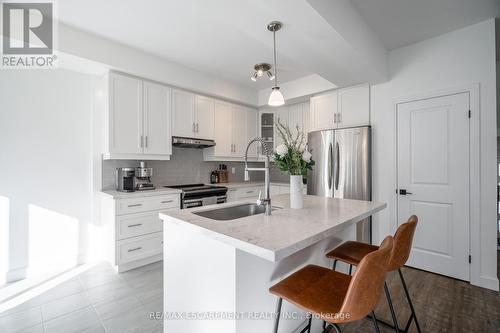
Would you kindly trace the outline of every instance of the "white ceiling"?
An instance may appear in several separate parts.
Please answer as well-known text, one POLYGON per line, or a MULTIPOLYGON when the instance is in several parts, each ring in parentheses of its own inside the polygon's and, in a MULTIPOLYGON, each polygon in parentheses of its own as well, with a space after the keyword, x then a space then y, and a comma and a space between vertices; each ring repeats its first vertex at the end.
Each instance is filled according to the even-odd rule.
POLYGON ((500 0, 351 0, 361 15, 376 33, 387 48, 392 49, 404 46, 452 31, 491 18, 500 16, 500 0))
MULTIPOLYGON (((272 62, 272 34, 266 30, 266 24, 255 25, 255 29, 260 29, 267 32, 268 45, 238 30, 238 21, 234 22, 225 13, 224 8, 210 7, 211 1, 201 0, 173 1, 84 0, 65 0, 58 3, 58 15, 62 22, 79 29, 86 31, 203 72, 257 89, 269 87, 273 85, 268 79, 262 78, 256 82, 250 80, 254 65, 259 62, 272 62)), ((279 80, 284 83, 313 73, 294 63, 281 54, 278 54, 279 80)), ((280 32, 277 36, 278 49, 280 44, 280 32)), ((247 15, 259 15, 255 12, 247 15)))

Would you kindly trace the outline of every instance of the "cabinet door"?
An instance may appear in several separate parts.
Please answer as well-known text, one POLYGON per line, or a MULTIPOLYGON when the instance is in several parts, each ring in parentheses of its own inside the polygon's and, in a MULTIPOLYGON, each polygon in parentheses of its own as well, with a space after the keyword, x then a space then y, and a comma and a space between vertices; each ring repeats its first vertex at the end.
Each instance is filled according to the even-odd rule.
POLYGON ((303 106, 302 102, 297 104, 291 105, 288 107, 289 121, 288 121, 291 132, 295 135, 297 134, 297 126, 299 129, 299 131, 304 132, 303 117, 303 106))
POLYGON ((244 157, 245 151, 247 144, 247 115, 246 108, 239 106, 233 106, 232 119, 232 139, 233 146, 232 157, 244 157))
POLYGON ((214 139, 215 113, 214 99, 203 96, 197 95, 195 97, 195 137, 203 139, 214 139))
MULTIPOLYGON (((275 137, 274 128, 274 113, 268 110, 264 110, 259 112, 259 136, 263 138, 266 142, 270 150, 274 148, 274 141, 275 137)), ((263 156, 263 152, 261 148, 259 148, 259 155, 263 156)))
POLYGON ((282 137, 277 129, 278 119, 280 123, 286 125, 284 126, 289 126, 289 120, 288 107, 286 106, 285 106, 277 108, 274 112, 274 116, 275 122, 274 130, 275 134, 274 133, 275 138, 274 143, 274 148, 283 143, 282 137))
POLYGON ((337 91, 322 95, 311 97, 310 102, 310 111, 311 115, 310 120, 311 131, 327 129, 335 128, 336 124, 334 122, 334 114, 337 113, 337 91))
POLYGON ((143 148, 141 143, 143 138, 143 85, 142 81, 137 79, 114 73, 110 73, 110 108, 109 131, 110 135, 109 140, 109 149, 111 153, 137 154, 143 152, 143 148))
POLYGON ((219 101, 215 101, 215 140, 216 144, 214 148, 214 156, 221 156, 226 157, 231 156, 233 144, 232 139, 232 106, 231 104, 219 101))
MULTIPOLYGON (((247 130, 246 145, 253 139, 259 136, 258 133, 258 111, 254 109, 249 108, 245 108, 246 110, 246 120, 247 130)), ((260 143, 254 143, 249 149, 248 153, 248 157, 256 158, 258 157, 258 153, 260 149, 260 143)))
POLYGON ((338 123, 339 127, 349 127, 365 125, 369 125, 370 121, 369 106, 369 85, 361 85, 338 90, 338 112, 340 115, 338 123))
POLYGON ((171 155, 171 105, 170 101, 171 93, 171 89, 164 86, 144 81, 144 152, 148 154, 160 154, 171 155))
POLYGON ((193 137, 195 133, 194 132, 195 127, 194 114, 194 95, 191 93, 179 90, 174 89, 172 92, 172 136, 189 137, 193 137))

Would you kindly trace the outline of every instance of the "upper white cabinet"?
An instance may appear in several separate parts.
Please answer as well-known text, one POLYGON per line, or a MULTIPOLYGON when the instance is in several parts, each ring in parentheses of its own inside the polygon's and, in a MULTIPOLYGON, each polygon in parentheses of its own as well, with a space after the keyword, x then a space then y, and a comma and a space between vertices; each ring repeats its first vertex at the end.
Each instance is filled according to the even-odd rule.
POLYGON ((174 125, 172 128, 172 135, 182 137, 193 137, 195 131, 194 108, 194 94, 182 90, 172 89, 172 121, 174 125))
POLYGON ((310 102, 310 131, 329 129, 336 127, 336 115, 338 111, 338 104, 337 91, 334 91, 327 94, 320 95, 311 97, 310 102))
POLYGON ((370 91, 368 85, 361 85, 340 89, 338 92, 338 114, 337 121, 338 127, 350 127, 366 125, 370 125, 370 91))
POLYGON ((103 159, 169 159, 171 154, 171 110, 170 106, 171 88, 118 73, 110 72, 108 80, 109 105, 104 114, 105 118, 104 150, 103 159))
POLYGON ((178 90, 174 89, 172 93, 173 125, 173 136, 207 139, 214 139, 214 123, 215 119, 214 102, 212 98, 194 94, 186 91, 178 90))
POLYGON ((194 116, 195 128, 195 137, 203 139, 214 139, 215 119, 215 104, 214 99, 204 96, 196 95, 195 98, 194 116))
POLYGON ((112 154, 143 154, 143 148, 142 144, 143 138, 143 84, 142 80, 113 73, 109 74, 109 118, 108 122, 109 126, 109 144, 108 151, 112 154))
MULTIPOLYGON (((233 104, 223 101, 215 100, 215 127, 214 125, 216 146, 204 149, 204 160, 216 160, 239 161, 243 160, 247 144, 252 139, 258 136, 257 125, 257 110, 251 108, 233 104)), ((249 158, 253 159, 257 159, 257 145, 253 145, 249 151, 249 158)))
POLYGON ((148 154, 171 155, 172 144, 171 143, 171 114, 170 110, 171 96, 171 89, 161 85, 145 81, 143 84, 144 111, 143 115, 144 123, 144 153, 148 154))
POLYGON ((356 86, 344 88, 320 95, 311 97, 310 102, 310 131, 321 130, 325 129, 361 126, 370 124, 370 94, 369 85, 365 84, 356 86))

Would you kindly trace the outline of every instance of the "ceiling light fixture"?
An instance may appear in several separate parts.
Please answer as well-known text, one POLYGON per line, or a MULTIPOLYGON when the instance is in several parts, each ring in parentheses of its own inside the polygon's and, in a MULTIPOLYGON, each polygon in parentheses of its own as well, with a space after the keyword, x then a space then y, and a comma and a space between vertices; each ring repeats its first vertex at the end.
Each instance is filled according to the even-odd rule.
POLYGON ((255 82, 257 81, 257 79, 261 77, 266 73, 270 80, 272 80, 275 78, 274 77, 271 72, 271 65, 267 63, 259 63, 254 66, 254 70, 255 70, 254 74, 251 76, 251 80, 255 82))
MULTIPOLYGON (((269 23, 267 27, 269 31, 273 32, 273 45, 274 67, 274 74, 273 79, 275 80, 275 84, 273 88, 268 101, 268 105, 273 106, 279 106, 284 105, 285 101, 283 96, 279 89, 278 82, 277 69, 276 42, 275 33, 281 29, 282 23, 278 21, 274 21, 269 23)), ((271 77, 270 78, 272 81, 271 77)))

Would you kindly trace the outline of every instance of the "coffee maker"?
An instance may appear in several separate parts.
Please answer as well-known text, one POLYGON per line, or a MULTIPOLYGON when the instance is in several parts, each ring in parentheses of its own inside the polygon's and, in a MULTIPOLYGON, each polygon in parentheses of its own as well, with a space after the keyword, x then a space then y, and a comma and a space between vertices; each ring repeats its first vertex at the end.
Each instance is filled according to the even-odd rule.
POLYGON ((116 190, 123 192, 134 192, 135 190, 135 184, 134 186, 135 178, 135 170, 134 168, 126 167, 116 168, 115 174, 116 190))
POLYGON ((155 189, 155 186, 151 183, 151 178, 153 174, 153 169, 151 168, 146 167, 146 163, 143 161, 140 162, 140 167, 136 167, 135 170, 135 190, 141 191, 144 190, 151 190, 155 189))

